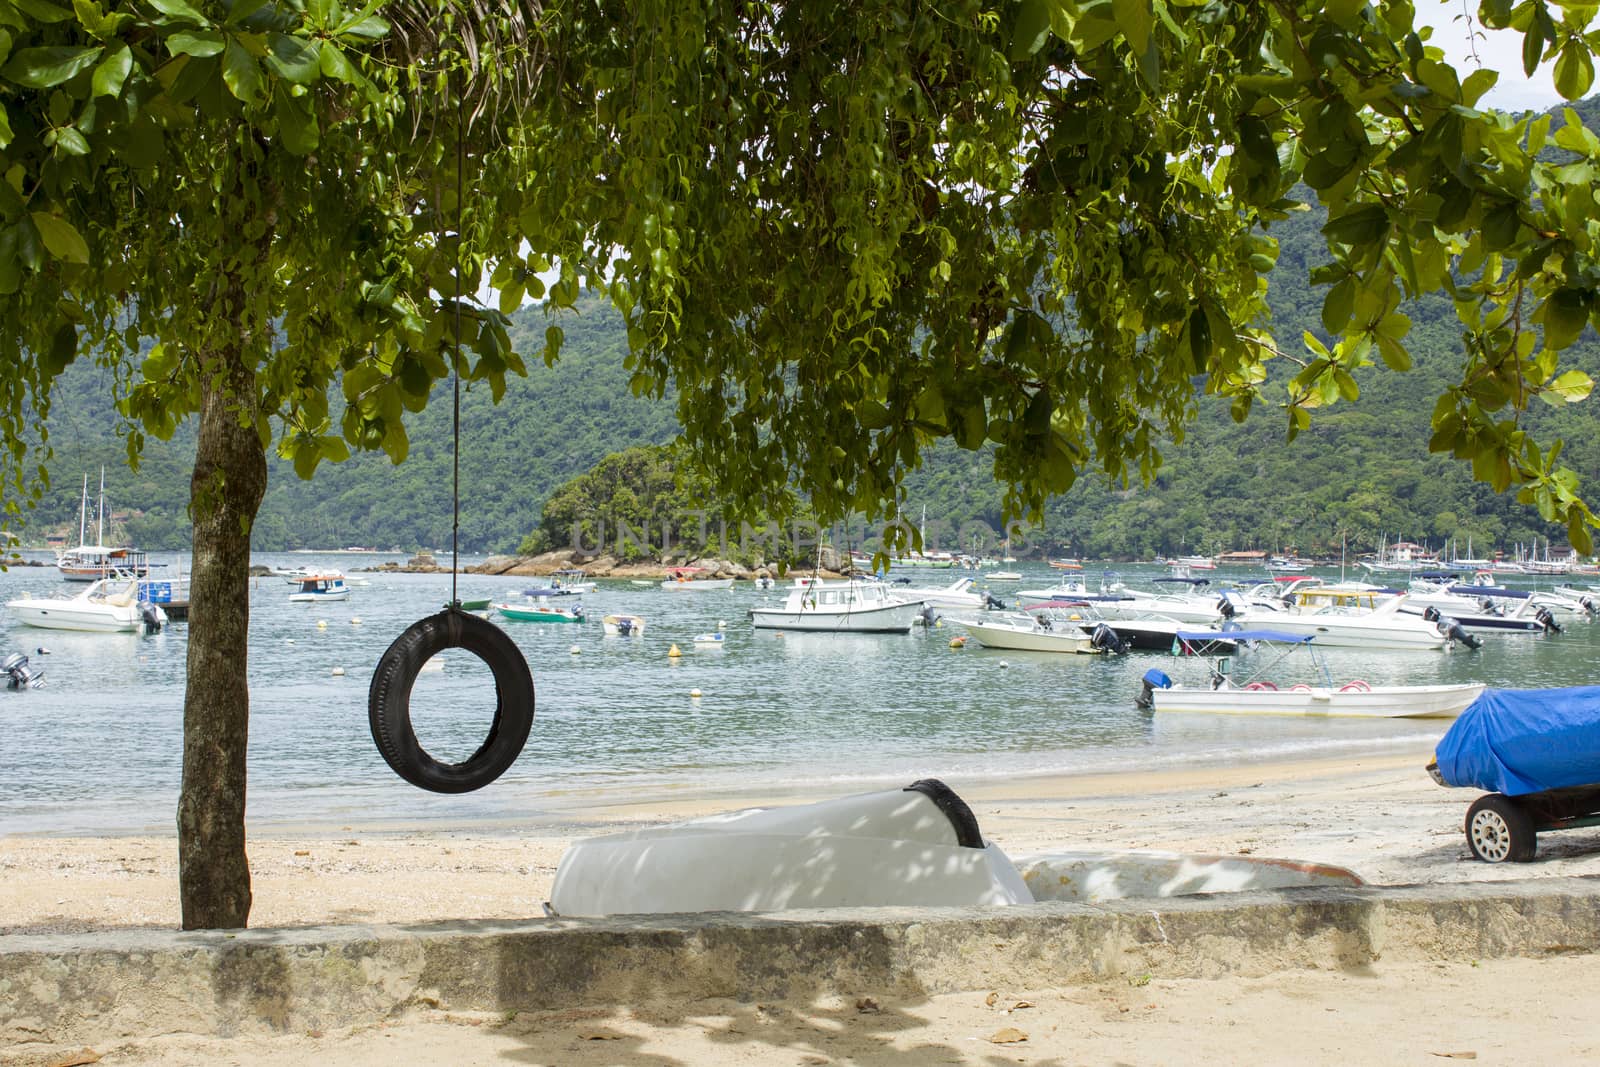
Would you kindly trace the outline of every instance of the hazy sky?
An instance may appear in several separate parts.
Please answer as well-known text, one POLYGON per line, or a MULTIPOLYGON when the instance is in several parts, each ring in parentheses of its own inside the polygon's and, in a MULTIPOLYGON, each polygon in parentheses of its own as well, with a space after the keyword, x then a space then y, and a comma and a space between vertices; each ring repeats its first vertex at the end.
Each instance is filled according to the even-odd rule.
POLYGON ((1481 102, 1504 111, 1546 110, 1563 102, 1554 88, 1548 63, 1530 80, 1523 75, 1521 55, 1522 36, 1514 31, 1488 31, 1479 26, 1476 20, 1477 2, 1471 0, 1422 0, 1417 5, 1417 22, 1435 27, 1431 43, 1442 48, 1464 78, 1473 68, 1467 25, 1460 17, 1466 9, 1474 15, 1472 25, 1480 35, 1476 39, 1477 56, 1482 65, 1499 73, 1499 81, 1481 102))

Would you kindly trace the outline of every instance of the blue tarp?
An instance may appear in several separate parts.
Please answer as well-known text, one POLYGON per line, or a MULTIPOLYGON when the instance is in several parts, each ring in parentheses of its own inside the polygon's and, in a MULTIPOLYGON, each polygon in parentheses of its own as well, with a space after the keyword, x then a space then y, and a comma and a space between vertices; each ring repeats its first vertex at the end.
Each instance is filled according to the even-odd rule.
POLYGON ((1562 788, 1600 783, 1600 686, 1522 690, 1489 688, 1459 716, 1435 749, 1440 776, 1448 785, 1473 787, 1514 796, 1562 788))

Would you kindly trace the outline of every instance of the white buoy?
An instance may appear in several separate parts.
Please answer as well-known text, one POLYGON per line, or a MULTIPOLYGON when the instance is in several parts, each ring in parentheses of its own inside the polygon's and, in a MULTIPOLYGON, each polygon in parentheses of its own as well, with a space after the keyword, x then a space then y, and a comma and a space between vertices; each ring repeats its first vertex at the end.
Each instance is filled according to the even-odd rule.
POLYGON ((701 691, 698 689, 692 689, 689 694, 691 698, 696 699, 700 699, 702 695, 701 691))
POLYGON ((1003 659, 999 661, 999 668, 1009 668, 1009 663, 1003 659))
POLYGON ((351 625, 356 626, 361 625, 363 620, 359 617, 353 617, 349 620, 351 625))
POLYGON ((328 623, 324 620, 318 620, 316 623, 316 627, 320 630, 327 629, 328 623))
POLYGON ((341 666, 336 666, 332 668, 331 675, 337 677, 341 677, 345 675, 345 669, 341 666))
POLYGON ((285 643, 291 645, 296 643, 294 639, 286 639, 285 643))
POLYGON ((581 655, 581 647, 575 643, 570 649, 570 655, 581 655))

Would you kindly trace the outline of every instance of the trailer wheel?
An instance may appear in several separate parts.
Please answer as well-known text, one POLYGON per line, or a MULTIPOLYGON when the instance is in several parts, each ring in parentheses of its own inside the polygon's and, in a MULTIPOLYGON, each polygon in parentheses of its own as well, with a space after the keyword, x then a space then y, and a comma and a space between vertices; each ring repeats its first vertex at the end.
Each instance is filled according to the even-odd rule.
POLYGON ((1537 845, 1536 831, 1532 819, 1514 800, 1497 793, 1484 795, 1469 808, 1465 822, 1465 830, 1469 848, 1475 857, 1486 862, 1529 862, 1534 858, 1537 845))

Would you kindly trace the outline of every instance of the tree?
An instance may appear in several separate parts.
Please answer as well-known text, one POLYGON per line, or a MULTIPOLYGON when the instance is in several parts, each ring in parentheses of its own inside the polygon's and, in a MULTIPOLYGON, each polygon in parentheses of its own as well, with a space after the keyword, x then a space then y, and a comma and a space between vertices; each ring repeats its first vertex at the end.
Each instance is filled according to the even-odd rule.
MULTIPOLYGON (((1433 447, 1471 460, 1478 477, 1523 496, 1590 544, 1576 478, 1518 422, 1529 402, 1581 400, 1591 383, 1558 357, 1592 319, 1600 280, 1590 236, 1600 140, 1572 119, 1552 136, 1569 161, 1540 161, 1551 123, 1478 109, 1494 72, 1458 75, 1424 39, 1405 0, 1023 0, 1001 4, 874 0, 849 5, 665 0, 560 5, 398 0, 350 11, 333 0, 146 0, 105 11, 96 0, 0 0, 0 356, 0 419, 9 507, 29 491, 53 377, 84 347, 127 377, 130 453, 192 413, 200 422, 191 504, 196 546, 179 847, 185 926, 243 925, 250 901, 244 847, 245 564, 269 446, 294 457, 302 477, 353 447, 406 455, 404 419, 451 370, 456 339, 472 353, 453 368, 494 384, 520 369, 499 314, 465 301, 490 261, 503 310, 530 296, 569 308, 586 280, 626 315, 636 389, 660 394, 671 381, 696 458, 745 507, 783 513, 791 487, 806 491, 819 519, 896 516, 902 477, 933 438, 993 446, 1007 514, 1032 514, 1094 464, 1117 479, 1156 473, 1162 434, 1180 438, 1198 388, 1232 397, 1241 415, 1259 398, 1270 358, 1300 363, 1283 403, 1291 438, 1319 407, 1356 397, 1353 368, 1408 365, 1403 295, 1449 290, 1464 325, 1463 375, 1435 407, 1433 447), (1322 336, 1281 344, 1264 320, 1263 279, 1301 179, 1330 209, 1322 336)), ((1593 80, 1589 6, 1486 0, 1479 17, 1522 34, 1530 68, 1549 55, 1564 96, 1581 97, 1593 80)), ((552 325, 543 355, 555 359, 563 335, 552 325)))
POLYGON ((0 4, 0 171, 0 324, 4 355, 7 506, 14 511, 31 486, 28 444, 46 445, 49 382, 83 348, 116 368, 124 384, 131 458, 147 433, 168 437, 188 415, 199 417, 190 506, 194 537, 183 773, 178 819, 184 927, 244 926, 251 901, 244 841, 249 543, 273 441, 303 476, 354 446, 405 457, 404 412, 424 406, 434 383, 454 370, 502 389, 505 373, 521 371, 500 314, 467 304, 488 255, 508 263, 518 253, 517 188, 524 182, 505 132, 540 58, 524 6, 495 5, 492 15, 452 0, 343 8, 334 0, 280 3, 162 0, 105 11, 95 0, 76 0, 70 12, 45 0, 0 4))

